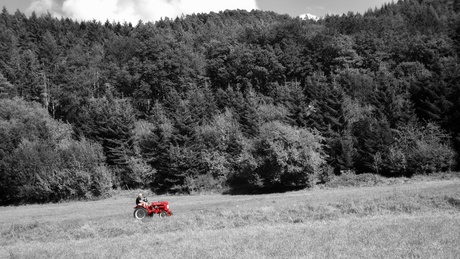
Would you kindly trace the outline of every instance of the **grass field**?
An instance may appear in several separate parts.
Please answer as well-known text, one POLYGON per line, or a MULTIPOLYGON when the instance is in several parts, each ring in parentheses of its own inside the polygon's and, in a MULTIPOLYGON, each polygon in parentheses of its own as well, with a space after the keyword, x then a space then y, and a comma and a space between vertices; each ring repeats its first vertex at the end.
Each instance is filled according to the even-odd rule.
POLYGON ((460 258, 460 179, 422 181, 382 186, 307 190, 287 193, 249 196, 237 195, 156 196, 148 194, 149 200, 169 200, 174 216, 163 219, 155 217, 140 221, 133 219, 133 208, 136 192, 123 191, 106 200, 0 208, 0 258, 238 258, 460 258))

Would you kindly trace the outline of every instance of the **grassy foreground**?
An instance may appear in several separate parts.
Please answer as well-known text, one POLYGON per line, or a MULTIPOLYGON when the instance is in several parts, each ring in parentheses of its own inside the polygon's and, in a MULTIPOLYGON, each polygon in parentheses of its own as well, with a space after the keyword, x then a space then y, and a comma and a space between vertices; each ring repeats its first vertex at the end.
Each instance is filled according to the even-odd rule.
POLYGON ((140 221, 135 220, 132 214, 136 192, 123 192, 103 201, 77 202, 0 208, 0 258, 151 258, 155 257, 172 258, 460 258, 460 179, 450 179, 407 183, 388 186, 364 187, 336 189, 318 189, 278 194, 247 196, 204 195, 194 196, 169 196, 157 197, 149 195, 150 200, 169 200, 174 216, 164 219, 155 217, 140 221))

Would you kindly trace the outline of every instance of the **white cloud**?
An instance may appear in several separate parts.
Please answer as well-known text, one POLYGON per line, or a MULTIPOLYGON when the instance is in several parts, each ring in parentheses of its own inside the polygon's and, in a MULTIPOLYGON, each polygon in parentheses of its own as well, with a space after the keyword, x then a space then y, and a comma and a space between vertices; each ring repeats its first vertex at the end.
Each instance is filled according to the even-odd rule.
POLYGON ((140 19, 145 22, 158 20, 163 17, 167 17, 174 18, 183 14, 216 12, 228 9, 240 9, 247 10, 258 9, 256 0, 160 0, 34 0, 28 9, 37 13, 44 13, 48 11, 54 15, 67 17, 78 20, 90 20, 94 19, 102 21, 108 20, 111 21, 127 21, 136 24, 140 19))
POLYGON ((39 14, 49 12, 54 15, 56 14, 55 12, 56 6, 53 0, 36 0, 31 3, 31 5, 27 8, 27 12, 32 13, 30 12, 34 11, 39 14))
POLYGON ((313 20, 317 21, 321 18, 317 16, 309 13, 305 13, 307 14, 303 14, 299 15, 300 18, 306 20, 313 20))

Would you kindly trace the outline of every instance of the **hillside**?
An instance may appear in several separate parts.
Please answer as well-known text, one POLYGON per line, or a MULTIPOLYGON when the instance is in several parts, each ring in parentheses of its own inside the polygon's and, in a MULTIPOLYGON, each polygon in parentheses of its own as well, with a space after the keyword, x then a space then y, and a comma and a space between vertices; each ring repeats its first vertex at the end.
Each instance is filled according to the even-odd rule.
POLYGON ((133 218, 133 203, 137 193, 133 191, 124 191, 104 201, 74 202, 42 205, 32 205, 0 208, 0 258, 61 258, 65 257, 80 258, 135 258, 154 255, 164 257, 199 258, 278 258, 282 257, 323 258, 392 257, 456 258, 460 251, 459 240, 460 181, 457 177, 449 180, 413 181, 391 185, 350 188, 305 190, 280 194, 228 196, 218 195, 178 196, 163 196, 147 195, 152 200, 168 200, 175 215, 162 219, 155 217, 140 222, 133 218))
POLYGON ((81 21, 34 14, 28 17, 18 11, 11 15, 4 7, 0 17, 0 148, 0 204, 37 203, 102 196, 111 188, 149 188, 158 193, 192 193, 205 190, 229 190, 238 193, 262 193, 309 188, 343 172, 370 173, 387 177, 411 176, 458 169, 460 145, 460 61, 460 21, 458 1, 432 0, 402 0, 362 14, 349 13, 342 16, 328 16, 317 21, 301 19, 264 11, 227 11, 216 13, 187 15, 176 19, 165 19, 154 23, 122 24, 115 22, 81 21))

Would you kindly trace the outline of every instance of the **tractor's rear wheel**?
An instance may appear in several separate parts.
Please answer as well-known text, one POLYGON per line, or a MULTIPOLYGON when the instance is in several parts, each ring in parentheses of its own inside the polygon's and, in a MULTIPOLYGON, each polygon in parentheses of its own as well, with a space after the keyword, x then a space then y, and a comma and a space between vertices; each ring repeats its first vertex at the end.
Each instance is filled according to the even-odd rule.
POLYGON ((144 219, 148 214, 146 209, 142 208, 138 208, 136 209, 135 209, 134 213, 134 217, 137 219, 144 219))

